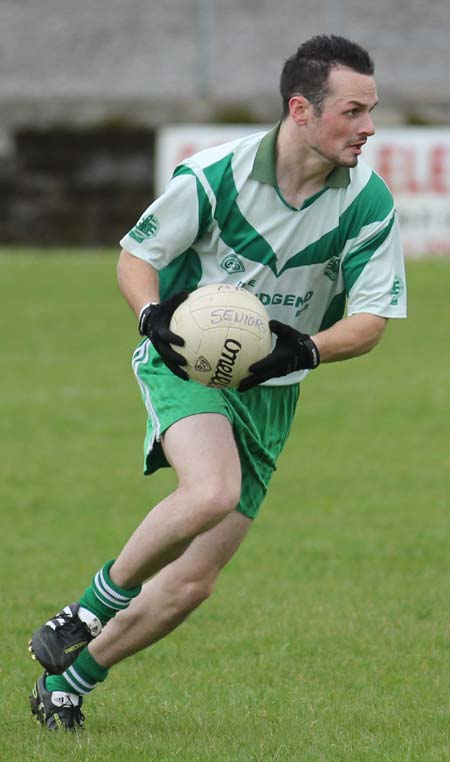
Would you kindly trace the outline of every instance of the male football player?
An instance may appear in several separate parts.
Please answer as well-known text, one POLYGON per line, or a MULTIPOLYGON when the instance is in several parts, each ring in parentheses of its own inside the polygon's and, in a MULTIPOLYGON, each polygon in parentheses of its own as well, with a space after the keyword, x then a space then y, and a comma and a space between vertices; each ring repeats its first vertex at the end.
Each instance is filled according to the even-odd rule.
POLYGON ((369 352, 380 341, 389 318, 406 317, 403 259, 393 198, 382 179, 359 159, 367 140, 375 133, 371 113, 378 102, 373 63, 367 51, 343 37, 319 35, 305 42, 285 64, 281 76, 282 118, 273 129, 200 152, 177 167, 165 193, 152 203, 124 239, 117 269, 121 291, 137 317, 142 339, 134 354, 133 365, 148 415, 144 470, 147 475, 168 464, 175 469, 179 481, 174 492, 154 506, 114 560, 105 563, 75 603, 70 604, 34 632, 29 647, 45 670, 33 689, 30 707, 46 728, 76 729, 83 723, 82 700, 116 663, 166 636, 212 593, 218 574, 240 546, 260 508, 279 455, 288 436, 303 378, 322 363, 341 361, 369 352), (170 332, 169 323, 175 307, 197 286, 220 282, 239 284, 260 297, 268 310, 276 343, 271 355, 254 365, 239 389, 217 390, 188 381, 177 347, 183 340, 170 332))

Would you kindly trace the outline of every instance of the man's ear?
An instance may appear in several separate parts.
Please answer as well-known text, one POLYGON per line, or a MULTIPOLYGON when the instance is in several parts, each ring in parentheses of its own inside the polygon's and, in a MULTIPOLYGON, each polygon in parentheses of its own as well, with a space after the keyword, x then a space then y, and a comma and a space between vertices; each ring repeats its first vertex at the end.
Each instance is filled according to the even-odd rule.
POLYGON ((289 108, 290 116, 298 126, 302 126, 307 123, 313 110, 312 105, 304 96, 298 95, 293 95, 289 101, 289 108))

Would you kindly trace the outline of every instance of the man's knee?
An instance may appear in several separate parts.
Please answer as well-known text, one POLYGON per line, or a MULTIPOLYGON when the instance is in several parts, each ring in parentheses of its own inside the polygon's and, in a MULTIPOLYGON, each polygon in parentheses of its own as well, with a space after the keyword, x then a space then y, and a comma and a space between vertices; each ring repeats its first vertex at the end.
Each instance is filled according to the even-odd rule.
POLYGON ((208 579, 209 578, 185 580, 179 587, 180 597, 180 603, 188 611, 192 611, 200 605, 210 597, 214 590, 216 577, 208 579))
POLYGON ((186 503, 191 506, 186 522, 192 524, 193 534, 203 531, 214 526, 235 510, 240 500, 241 486, 240 478, 221 481, 211 481, 206 474, 204 481, 187 486, 179 485, 180 493, 185 493, 187 498, 186 503))
POLYGON ((240 478, 231 479, 227 481, 220 482, 208 483, 207 477, 204 485, 199 485, 202 496, 202 500, 203 508, 211 514, 214 519, 221 520, 230 513, 235 510, 240 500, 241 486, 240 478))

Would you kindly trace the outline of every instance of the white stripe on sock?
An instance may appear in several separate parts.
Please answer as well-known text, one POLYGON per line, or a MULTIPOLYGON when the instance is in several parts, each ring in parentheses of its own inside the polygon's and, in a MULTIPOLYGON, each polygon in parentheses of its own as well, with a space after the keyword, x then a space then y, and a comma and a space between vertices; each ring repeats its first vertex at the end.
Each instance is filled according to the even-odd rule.
POLYGON ((122 601, 119 600, 108 593, 104 586, 100 571, 95 576, 93 589, 96 596, 101 601, 110 607, 117 611, 127 607, 130 599, 126 598, 122 601))
POLYGON ((94 577, 94 584, 93 588, 96 595, 102 602, 105 602, 115 608, 116 601, 113 597, 108 595, 105 590, 103 592, 101 580, 99 571, 94 577))
POLYGON ((130 600, 130 596, 123 595, 114 590, 107 582, 102 568, 99 573, 101 578, 102 584, 103 589, 105 590, 120 602, 127 602, 130 600))
POLYGON ((81 685, 83 687, 89 690, 91 690, 95 687, 96 683, 91 684, 82 678, 76 670, 72 664, 66 671, 65 676, 69 671, 73 680, 78 681, 81 685))
POLYGON ((77 694, 86 695, 91 692, 89 691, 91 690, 84 690, 77 685, 70 677, 67 673, 67 670, 66 672, 62 674, 66 681, 70 684, 77 694))

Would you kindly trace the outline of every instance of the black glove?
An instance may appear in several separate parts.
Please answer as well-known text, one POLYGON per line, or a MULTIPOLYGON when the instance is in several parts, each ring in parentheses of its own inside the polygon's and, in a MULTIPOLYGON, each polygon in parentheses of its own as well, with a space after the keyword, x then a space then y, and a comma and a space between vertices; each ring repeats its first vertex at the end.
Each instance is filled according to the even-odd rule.
POLYGON ((276 334, 277 338, 276 344, 271 354, 248 367, 251 375, 241 381, 239 385, 239 391, 245 391, 271 378, 283 376, 302 369, 315 369, 320 363, 320 356, 318 348, 308 334, 301 333, 288 325, 272 319, 269 324, 272 332, 276 334))
POLYGON ((182 291, 159 303, 151 303, 142 309, 139 319, 139 333, 149 338, 164 362, 174 374, 184 380, 188 380, 188 375, 179 367, 187 364, 186 359, 172 348, 171 343, 182 347, 185 343, 183 338, 171 332, 169 326, 174 310, 188 297, 189 291, 182 291))

